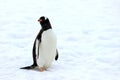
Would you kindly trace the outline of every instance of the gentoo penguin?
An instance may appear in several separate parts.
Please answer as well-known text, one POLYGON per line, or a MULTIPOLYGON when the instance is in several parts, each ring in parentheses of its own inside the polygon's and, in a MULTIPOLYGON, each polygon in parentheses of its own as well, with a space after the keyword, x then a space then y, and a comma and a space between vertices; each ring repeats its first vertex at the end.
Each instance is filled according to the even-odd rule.
POLYGON ((20 68, 21 69, 33 69, 38 66, 39 70, 42 71, 43 71, 50 67, 53 61, 58 59, 58 51, 56 47, 57 47, 57 41, 56 36, 53 31, 52 28, 52 27, 48 18, 43 16, 39 18, 38 21, 41 25, 41 29, 36 38, 34 42, 32 54, 33 54, 33 64, 30 66, 28 66, 20 68))

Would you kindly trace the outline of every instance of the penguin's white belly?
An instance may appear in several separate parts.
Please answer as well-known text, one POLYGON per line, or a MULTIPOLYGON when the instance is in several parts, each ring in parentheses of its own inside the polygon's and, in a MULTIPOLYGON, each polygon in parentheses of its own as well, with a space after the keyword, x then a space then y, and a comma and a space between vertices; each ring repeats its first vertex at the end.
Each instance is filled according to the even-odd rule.
POLYGON ((43 67, 47 68, 50 67, 54 59, 55 59, 56 51, 57 40, 55 35, 53 31, 51 30, 53 29, 49 29, 49 30, 43 32, 42 34, 41 43, 37 46, 39 46, 39 54, 37 58, 37 63, 39 67, 43 67))

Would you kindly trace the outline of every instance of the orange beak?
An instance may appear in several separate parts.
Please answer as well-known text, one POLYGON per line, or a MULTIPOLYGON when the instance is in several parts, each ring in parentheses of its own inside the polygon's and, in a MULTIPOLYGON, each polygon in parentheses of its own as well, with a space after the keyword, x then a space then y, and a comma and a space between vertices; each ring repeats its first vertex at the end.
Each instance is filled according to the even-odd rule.
POLYGON ((40 20, 39 18, 38 22, 42 22, 41 18, 40 20))

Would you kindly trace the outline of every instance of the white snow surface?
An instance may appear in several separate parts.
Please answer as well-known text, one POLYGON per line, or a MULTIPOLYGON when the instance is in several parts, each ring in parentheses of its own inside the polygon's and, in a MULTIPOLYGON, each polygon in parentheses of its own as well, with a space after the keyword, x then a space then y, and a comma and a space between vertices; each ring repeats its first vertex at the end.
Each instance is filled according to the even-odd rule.
POLYGON ((120 0, 0 0, 0 80, 120 80, 120 0), (58 41, 59 59, 58 61, 54 61, 53 65, 46 71, 42 72, 31 70, 24 70, 18 69, 21 67, 33 64, 32 63, 32 48, 34 40, 41 27, 37 21, 40 16, 46 16, 50 19, 53 29, 57 36, 58 41))

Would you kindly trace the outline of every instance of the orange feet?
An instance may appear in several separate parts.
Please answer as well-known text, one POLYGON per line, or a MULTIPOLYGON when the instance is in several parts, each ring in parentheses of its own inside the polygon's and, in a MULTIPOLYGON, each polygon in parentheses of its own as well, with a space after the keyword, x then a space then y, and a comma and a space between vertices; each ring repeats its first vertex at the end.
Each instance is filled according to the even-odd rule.
POLYGON ((42 72, 46 70, 44 67, 40 67, 39 69, 41 73, 42 72))

